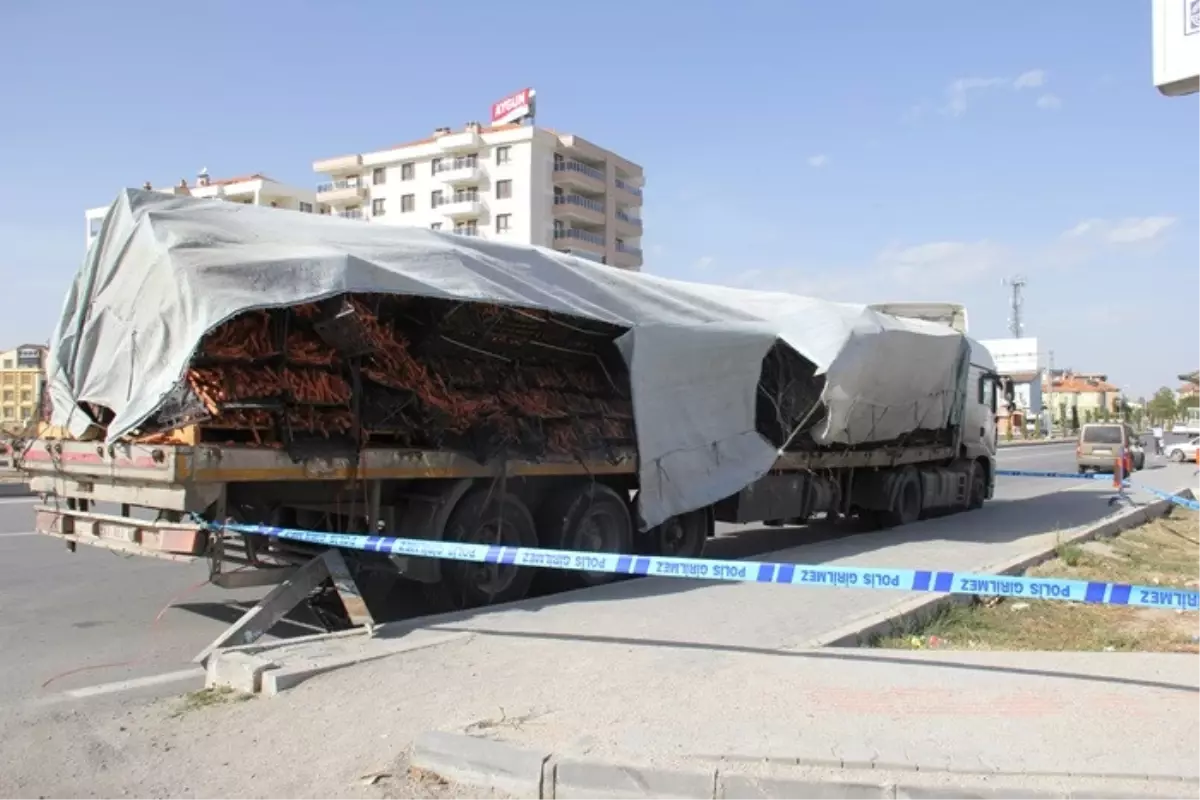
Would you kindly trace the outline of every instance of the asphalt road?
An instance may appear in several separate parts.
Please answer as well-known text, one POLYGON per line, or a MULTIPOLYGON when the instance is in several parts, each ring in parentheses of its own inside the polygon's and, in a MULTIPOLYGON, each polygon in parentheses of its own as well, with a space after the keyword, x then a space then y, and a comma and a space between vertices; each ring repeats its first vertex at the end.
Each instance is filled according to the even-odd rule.
MULTIPOLYGON (((230 593, 205 584, 206 566, 127 557, 84 546, 72 555, 58 541, 32 534, 32 498, 0 498, 0 675, 0 707, 30 703, 76 703, 93 697, 172 693, 201 686, 200 672, 189 660, 266 590, 256 589, 230 593)), ((1073 481, 1032 478, 999 478, 996 499, 979 514, 980 524, 1032 531, 1041 523, 1067 527, 1096 519, 1108 512, 1095 496, 1104 487, 1094 483, 1086 488, 1073 481)), ((788 529, 724 526, 710 553, 716 557, 739 558, 848 534, 820 524, 803 529, 788 529)), ((1071 444, 1002 449, 1000 468, 1073 471, 1074 464, 1071 444)), ((1145 481, 1168 490, 1193 482, 1191 465, 1154 469, 1162 465, 1150 458, 1145 481)), ((301 623, 280 625, 276 635, 302 635, 317 630, 301 623)), ((937 519, 909 527, 938 525, 937 519)))

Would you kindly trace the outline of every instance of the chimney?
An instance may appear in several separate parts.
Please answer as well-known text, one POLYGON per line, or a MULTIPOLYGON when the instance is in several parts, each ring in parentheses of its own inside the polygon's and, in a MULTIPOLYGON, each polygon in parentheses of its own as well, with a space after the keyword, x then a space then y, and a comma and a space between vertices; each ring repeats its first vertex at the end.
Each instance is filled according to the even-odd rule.
POLYGON ((152 186, 150 181, 145 181, 142 188, 147 191, 152 190, 152 186))
POLYGON ((478 134, 481 130, 481 124, 477 121, 471 121, 467 122, 465 126, 467 130, 478 134))
POLYGON ((202 168, 197 176, 197 186, 201 187, 210 185, 209 173, 206 168, 202 168))
POLYGON ((439 127, 434 130, 434 138, 439 137, 450 133, 451 128, 447 127, 439 127))
POLYGON ((181 178, 175 194, 186 196, 190 196, 190 190, 186 179, 181 178))

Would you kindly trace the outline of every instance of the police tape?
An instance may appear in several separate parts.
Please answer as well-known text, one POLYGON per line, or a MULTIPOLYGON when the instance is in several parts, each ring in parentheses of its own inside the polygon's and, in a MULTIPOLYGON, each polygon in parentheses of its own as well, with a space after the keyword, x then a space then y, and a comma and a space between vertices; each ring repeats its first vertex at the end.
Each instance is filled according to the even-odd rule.
POLYGON ((1022 470, 1006 469, 997 469, 994 475, 1008 477, 1031 477, 1085 480, 1099 480, 1112 481, 1112 475, 1092 472, 1086 473, 1054 471, 1022 470))
POLYGON ((323 532, 231 523, 213 528, 246 535, 260 535, 331 547, 385 554, 515 566, 695 580, 906 591, 1071 601, 1098 604, 1189 610, 1200 609, 1200 592, 1179 588, 1060 579, 924 570, 869 568, 765 562, 683 558, 545 549, 323 532))
POLYGON ((1194 499, 1185 497, 1181 495, 1167 492, 1141 484, 1131 482, 1129 485, 1136 490, 1143 491, 1169 501, 1184 508, 1195 511, 1200 511, 1200 502, 1194 499))

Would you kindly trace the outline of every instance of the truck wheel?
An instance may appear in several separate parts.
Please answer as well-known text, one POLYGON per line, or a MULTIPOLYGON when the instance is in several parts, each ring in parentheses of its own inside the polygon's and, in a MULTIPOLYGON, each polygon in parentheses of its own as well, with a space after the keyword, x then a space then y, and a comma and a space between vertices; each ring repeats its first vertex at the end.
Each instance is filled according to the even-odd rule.
POLYGON ((922 510, 922 498, 920 477, 915 470, 909 469, 903 475, 891 509, 879 515, 879 519, 884 527, 896 527, 913 523, 919 520, 922 510))
POLYGON ((971 480, 967 506, 967 510, 973 510, 981 508, 984 505, 986 492, 986 482, 983 468, 976 462, 971 471, 971 480))
MULTIPOLYGON (((483 486, 471 491, 456 506, 447 522, 444 537, 446 541, 514 547, 538 547, 538 540, 533 518, 525 504, 513 495, 499 493, 492 487, 483 486)), ((519 600, 527 595, 534 573, 534 569, 509 565, 445 560, 442 565, 443 580, 447 582, 455 607, 467 608, 519 600)))
POLYGON ((707 509, 699 509, 671 518, 647 531, 644 535, 648 550, 651 554, 679 558, 698 558, 702 555, 706 542, 710 535, 710 521, 707 509))
MULTIPOLYGON (((582 552, 629 553, 632 547, 633 530, 627 500, 606 485, 589 481, 567 487, 547 498, 539 511, 537 528, 547 548, 582 552)), ((601 585, 612 581, 618 577, 615 573, 554 570, 548 570, 547 579, 559 588, 577 588, 601 585)))

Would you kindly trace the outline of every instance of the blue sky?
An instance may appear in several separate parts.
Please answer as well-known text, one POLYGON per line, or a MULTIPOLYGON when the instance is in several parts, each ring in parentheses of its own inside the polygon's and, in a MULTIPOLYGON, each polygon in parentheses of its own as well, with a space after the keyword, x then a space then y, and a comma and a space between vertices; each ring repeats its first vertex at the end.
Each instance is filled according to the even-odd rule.
POLYGON ((598 6, 525 0, 502 3, 324 2, 86 3, 21 0, 0 4, 1 157, 6 190, 0 196, 0 269, 23 293, 0 316, 0 344, 46 339, 83 253, 83 209, 105 204, 124 186, 172 183, 206 166, 217 177, 260 171, 285 182, 313 185, 313 159, 378 148, 486 115, 492 101, 527 85, 538 88, 540 124, 585 136, 646 168, 646 271, 667 276, 803 293, 843 300, 945 299, 966 303, 975 337, 1006 336, 1006 274, 1026 275, 1025 327, 1062 366, 1105 372, 1134 394, 1148 393, 1198 363, 1198 97, 1162 98, 1152 86, 1148 3, 1116 0, 1089 3, 843 2, 613 2, 598 6))

